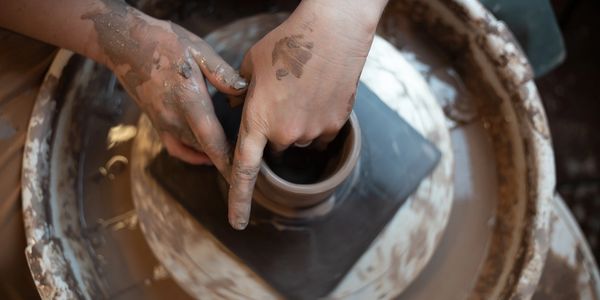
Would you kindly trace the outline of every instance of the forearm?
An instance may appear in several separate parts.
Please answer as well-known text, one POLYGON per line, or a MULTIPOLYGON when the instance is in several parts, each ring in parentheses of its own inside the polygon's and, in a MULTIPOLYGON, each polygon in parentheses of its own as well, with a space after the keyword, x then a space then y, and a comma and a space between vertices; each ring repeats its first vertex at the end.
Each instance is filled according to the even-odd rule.
MULTIPOLYGON (((66 48, 95 60, 106 65, 112 64, 106 52, 106 45, 102 45, 101 40, 103 32, 100 32, 97 16, 104 16, 104 29, 113 31, 103 33, 115 37, 125 34, 119 31, 125 29, 114 26, 130 23, 127 6, 124 2, 116 0, 57 0, 53 1, 39 0, 0 0, 0 26, 62 48, 66 48)), ((113 39, 114 43, 119 39, 113 39)))
POLYGON ((300 6, 308 6, 316 11, 329 10, 335 14, 334 18, 341 20, 351 21, 356 26, 348 27, 348 30, 364 30, 370 33, 374 32, 385 7, 389 0, 303 0, 300 6))

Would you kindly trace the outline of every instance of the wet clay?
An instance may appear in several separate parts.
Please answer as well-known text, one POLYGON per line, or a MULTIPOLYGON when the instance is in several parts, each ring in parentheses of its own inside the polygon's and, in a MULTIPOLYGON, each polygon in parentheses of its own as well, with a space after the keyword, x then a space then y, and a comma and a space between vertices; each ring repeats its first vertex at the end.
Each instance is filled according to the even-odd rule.
POLYGON ((272 54, 272 65, 275 66, 279 61, 283 67, 277 69, 275 76, 279 81, 290 73, 297 78, 301 78, 304 66, 312 57, 311 50, 314 46, 313 42, 305 41, 304 36, 305 35, 299 34, 285 37, 276 42, 272 54))
MULTIPOLYGON (((127 17, 131 12, 124 2, 109 1, 105 1, 109 7, 107 12, 96 11, 85 14, 80 18, 87 20, 92 20, 98 37, 98 42, 107 57, 113 66, 128 65, 131 69, 123 76, 127 83, 125 86, 130 88, 129 92, 137 98, 137 86, 150 79, 151 62, 155 61, 152 57, 156 46, 156 42, 142 48, 139 41, 133 37, 127 17)), ((148 24, 137 19, 140 28, 148 24)))

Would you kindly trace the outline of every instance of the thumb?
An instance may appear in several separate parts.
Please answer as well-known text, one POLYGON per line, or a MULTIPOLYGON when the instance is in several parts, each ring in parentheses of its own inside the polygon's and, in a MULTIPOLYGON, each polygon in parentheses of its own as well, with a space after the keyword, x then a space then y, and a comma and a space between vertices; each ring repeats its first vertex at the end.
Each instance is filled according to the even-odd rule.
MULTIPOLYGON (((251 94, 254 88, 255 82, 252 75, 253 73, 253 65, 250 52, 249 50, 245 55, 240 69, 240 75, 248 81, 251 82, 250 83, 246 90, 247 93, 251 94)), ((232 107, 236 107, 242 104, 245 100, 245 95, 231 95, 228 97, 230 106, 232 107)))
POLYGON ((250 81, 252 80, 253 68, 252 52, 248 51, 244 56, 240 69, 240 75, 250 81))
POLYGON ((205 43, 200 46, 196 46, 201 49, 193 48, 191 52, 194 59, 199 66, 206 79, 221 92, 230 95, 241 95, 245 92, 248 85, 247 81, 243 78, 207 44, 205 43))

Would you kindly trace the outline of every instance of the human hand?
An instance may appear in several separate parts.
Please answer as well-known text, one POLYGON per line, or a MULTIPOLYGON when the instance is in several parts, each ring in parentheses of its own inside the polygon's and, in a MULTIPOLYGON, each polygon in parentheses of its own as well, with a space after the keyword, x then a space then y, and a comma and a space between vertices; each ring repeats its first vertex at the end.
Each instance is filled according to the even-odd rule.
POLYGON ((235 229, 244 229, 248 222, 253 191, 265 147, 268 142, 273 151, 283 151, 292 144, 301 145, 313 144, 320 148, 333 140, 350 115, 354 103, 356 87, 373 38, 380 11, 374 14, 373 22, 367 22, 368 18, 364 18, 360 6, 353 6, 339 2, 329 6, 329 1, 303 1, 288 19, 253 46, 246 55, 240 73, 251 81, 245 101, 242 118, 232 169, 229 193, 229 222, 235 229))
POLYGON ((190 163, 197 164, 207 164, 212 161, 225 178, 229 178, 230 164, 230 150, 222 128, 215 115, 211 100, 204 82, 203 74, 219 91, 232 95, 244 93, 247 83, 200 38, 175 24, 154 19, 128 7, 108 12, 93 12, 82 17, 93 21, 98 37, 98 42, 106 58, 106 63, 114 72, 123 86, 148 116, 159 133, 166 148, 170 154, 190 163))

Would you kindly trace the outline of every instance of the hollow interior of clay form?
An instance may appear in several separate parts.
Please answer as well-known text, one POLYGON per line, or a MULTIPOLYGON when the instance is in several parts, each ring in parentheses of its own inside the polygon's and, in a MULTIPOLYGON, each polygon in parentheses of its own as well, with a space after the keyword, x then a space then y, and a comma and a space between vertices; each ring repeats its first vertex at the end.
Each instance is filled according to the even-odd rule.
POLYGON ((279 154, 267 152, 264 156, 255 191, 255 200, 272 211, 274 206, 282 206, 286 208, 295 208, 312 207, 326 200, 351 176, 359 159, 361 144, 360 128, 356 116, 353 112, 348 121, 340 131, 335 139, 323 150, 311 147, 302 148, 292 147, 279 154))
POLYGON ((283 180, 296 184, 312 184, 326 180, 335 174, 349 157, 349 153, 351 152, 354 140, 353 134, 350 134, 350 125, 346 124, 340 131, 336 137, 325 149, 321 149, 315 146, 301 147, 292 146, 281 153, 275 153, 271 151, 266 151, 264 158, 266 165, 265 167, 271 170, 274 176, 278 176, 283 180))

